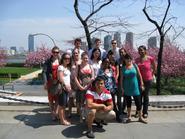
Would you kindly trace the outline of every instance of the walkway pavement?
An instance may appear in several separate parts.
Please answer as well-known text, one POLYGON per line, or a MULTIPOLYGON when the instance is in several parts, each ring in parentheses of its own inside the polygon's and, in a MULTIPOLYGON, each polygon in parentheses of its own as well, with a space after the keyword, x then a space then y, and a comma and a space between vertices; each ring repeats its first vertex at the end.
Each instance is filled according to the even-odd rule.
MULTIPOLYGON (((64 126, 60 125, 58 121, 51 121, 49 110, 47 106, 0 106, 0 139, 43 139, 41 138, 48 139, 62 139, 71 138, 88 139, 85 135, 87 129, 85 124, 80 124, 77 116, 73 115, 72 120, 71 118, 72 124, 71 126, 64 126)), ((93 129, 95 133, 96 139, 111 139, 115 138, 120 139, 120 138, 125 139, 184 139, 185 135, 185 110, 179 111, 149 111, 149 123, 145 124, 139 123, 136 118, 132 117, 133 122, 129 123, 118 123, 114 121, 101 129, 97 128, 94 124, 93 129)), ((132 113, 134 114, 134 110, 132 113)))
MULTIPOLYGON (((21 76, 19 79, 15 80, 11 83, 10 84, 14 86, 13 88, 15 89, 12 91, 22 93, 23 96, 47 96, 47 93, 45 89, 44 91, 43 85, 28 85, 29 82, 34 78, 38 76, 38 74, 42 72, 42 70, 37 70, 39 71, 36 71, 32 73, 25 75, 21 76)), ((5 87, 6 88, 10 90, 11 90, 11 88, 5 87)))

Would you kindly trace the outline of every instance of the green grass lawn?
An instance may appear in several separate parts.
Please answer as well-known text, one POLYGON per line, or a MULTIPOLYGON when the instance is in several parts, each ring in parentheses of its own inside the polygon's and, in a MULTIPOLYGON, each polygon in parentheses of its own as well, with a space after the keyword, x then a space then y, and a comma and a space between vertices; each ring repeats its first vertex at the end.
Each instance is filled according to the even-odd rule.
MULTIPOLYGON (((7 73, 16 74, 14 73, 21 75, 19 76, 24 75, 25 75, 33 72, 39 70, 39 68, 33 68, 19 67, 1 67, 0 69, 0 73, 7 74, 7 73)), ((8 82, 11 80, 8 78, 0 78, 0 84, 3 84, 8 82)), ((13 80, 15 79, 10 79, 13 80)))
POLYGON ((3 67, 1 68, 0 69, 0 73, 16 73, 20 75, 24 75, 35 71, 39 70, 39 68, 33 68, 19 67, 3 67))

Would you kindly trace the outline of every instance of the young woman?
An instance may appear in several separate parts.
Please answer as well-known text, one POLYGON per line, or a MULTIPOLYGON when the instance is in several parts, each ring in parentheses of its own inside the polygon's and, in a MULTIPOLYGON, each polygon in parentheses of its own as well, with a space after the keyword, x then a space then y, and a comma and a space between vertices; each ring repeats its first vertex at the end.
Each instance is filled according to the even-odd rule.
POLYGON ((144 85, 145 89, 142 92, 143 111, 143 117, 146 118, 148 117, 148 113, 149 97, 149 91, 151 87, 152 83, 153 75, 154 75, 156 71, 156 66, 157 68, 154 58, 148 55, 146 51, 146 47, 142 45, 143 46, 139 46, 138 50, 140 57, 138 57, 135 61, 139 68, 141 73, 142 79, 143 77, 144 85))
POLYGON ((138 112, 139 117, 139 121, 144 123, 148 123, 142 118, 141 109, 141 101, 139 88, 138 79, 140 82, 141 88, 143 88, 143 83, 141 75, 137 66, 135 65, 133 65, 131 56, 127 54, 125 56, 125 66, 123 66, 122 71, 120 75, 120 82, 123 82, 123 84, 121 84, 121 87, 124 91, 124 96, 126 100, 127 106, 128 117, 127 122, 130 122, 131 120, 131 107, 132 101, 131 97, 133 97, 135 102, 137 112, 138 112))
MULTIPOLYGON (((74 104, 74 100, 76 97, 75 98, 76 94, 76 93, 78 89, 78 87, 75 82, 75 73, 77 67, 79 67, 77 66, 81 64, 80 54, 79 49, 75 48, 74 48, 72 52, 71 67, 71 79, 70 77, 71 83, 72 92, 69 96, 69 101, 68 105, 69 109, 68 117, 71 118, 71 116, 72 108, 74 104)), ((76 112, 79 113, 79 112, 80 111, 76 112)))
MULTIPOLYGON (((121 123, 122 119, 120 117, 122 114, 126 114, 125 110, 126 106, 126 102, 124 98, 124 92, 122 92, 121 85, 119 85, 123 83, 121 82, 120 81, 120 75, 119 73, 118 82, 118 88, 117 99, 117 103, 119 112, 119 118, 117 119, 119 123, 120 121, 121 123), (123 103, 122 100, 122 96, 123 98, 123 103)), ((125 66, 125 60, 124 56, 128 53, 126 51, 123 47, 119 49, 119 53, 120 57, 118 61, 119 71, 120 74, 122 71, 122 67, 125 66)))
POLYGON ((57 113, 58 99, 58 94, 57 89, 54 89, 56 85, 58 82, 57 75, 57 71, 59 64, 60 59, 59 48, 56 46, 52 48, 52 54, 50 58, 44 63, 43 70, 44 86, 45 90, 46 89, 48 93, 48 98, 51 114, 52 120, 56 120, 58 116, 57 114, 58 112, 57 113))
POLYGON ((114 73, 114 77, 116 81, 117 84, 118 82, 119 72, 119 68, 118 61, 115 60, 115 56, 112 50, 109 50, 107 56, 108 60, 109 59, 111 66, 112 69, 114 73))
POLYGON ((94 48, 92 52, 92 57, 91 55, 89 63, 91 64, 94 71, 94 76, 97 77, 98 72, 100 68, 102 62, 101 59, 101 52, 99 48, 94 48))
POLYGON ((60 66, 58 68, 58 79, 62 87, 59 93, 59 100, 58 98, 59 103, 58 114, 59 112, 60 123, 63 125, 70 125, 70 123, 66 118, 65 113, 65 109, 67 105, 68 101, 68 94, 71 93, 70 74, 71 76, 70 67, 70 63, 71 65, 70 59, 71 59, 69 54, 68 53, 64 53, 62 56, 61 63, 60 61, 60 66))
MULTIPOLYGON (((91 84, 94 79, 94 71, 92 67, 89 63, 88 53, 84 52, 83 52, 81 56, 82 60, 80 65, 76 68, 75 80, 76 84, 78 87, 78 91, 76 93, 77 110, 78 112, 80 108, 82 110, 84 106, 85 96, 85 94, 87 90, 91 85, 91 84)), ((82 121, 84 117, 83 116, 82 111, 80 111, 80 117, 82 121)))
POLYGON ((116 83, 113 70, 112 69, 111 64, 109 58, 104 58, 102 62, 102 64, 98 74, 98 76, 103 76, 105 79, 105 86, 107 90, 109 90, 112 96, 114 107, 114 109, 113 109, 116 113, 117 111, 117 109, 115 101, 115 96, 117 89, 116 83))

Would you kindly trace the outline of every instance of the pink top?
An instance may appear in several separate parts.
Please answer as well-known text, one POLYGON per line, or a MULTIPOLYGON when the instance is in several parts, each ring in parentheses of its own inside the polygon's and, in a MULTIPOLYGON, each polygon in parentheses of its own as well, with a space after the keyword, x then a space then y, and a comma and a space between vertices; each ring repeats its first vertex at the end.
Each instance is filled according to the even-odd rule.
POLYGON ((154 63, 154 58, 150 56, 147 56, 147 59, 143 61, 142 62, 141 58, 137 58, 135 61, 138 66, 142 77, 144 81, 148 81, 153 79, 152 68, 152 63, 154 63))

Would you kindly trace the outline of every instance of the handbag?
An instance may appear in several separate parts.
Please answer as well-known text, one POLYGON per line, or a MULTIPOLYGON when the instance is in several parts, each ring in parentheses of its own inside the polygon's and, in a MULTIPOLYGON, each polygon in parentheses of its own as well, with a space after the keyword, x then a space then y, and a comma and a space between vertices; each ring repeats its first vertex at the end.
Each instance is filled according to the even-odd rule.
POLYGON ((52 83, 48 90, 49 92, 50 93, 54 95, 57 95, 61 89, 61 85, 58 81, 57 83, 52 83))
POLYGON ((152 83, 156 84, 156 76, 154 75, 153 74, 152 83))

